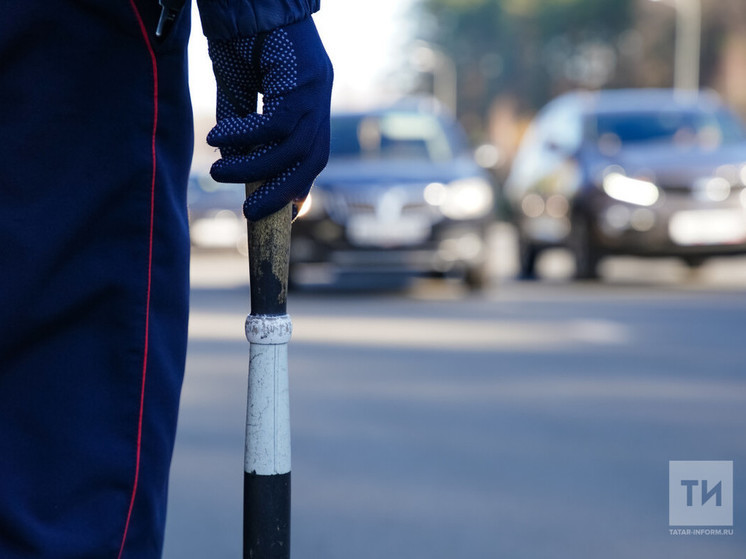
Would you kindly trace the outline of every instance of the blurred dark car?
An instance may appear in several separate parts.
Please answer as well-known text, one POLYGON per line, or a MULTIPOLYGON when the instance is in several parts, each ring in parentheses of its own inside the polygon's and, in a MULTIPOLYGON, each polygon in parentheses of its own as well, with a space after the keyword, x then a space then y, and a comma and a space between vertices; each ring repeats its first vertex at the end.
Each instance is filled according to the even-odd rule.
POLYGON ((247 254, 247 236, 246 221, 242 214, 242 209, 245 196, 245 186, 241 184, 218 183, 211 178, 209 174, 192 174, 189 180, 187 195, 188 201, 191 245, 196 248, 210 250, 237 250, 243 254, 247 254))
POLYGON ((457 123, 430 102, 412 99, 382 110, 333 114, 331 125, 331 154, 328 166, 319 177, 292 230, 290 283, 333 281, 344 273, 417 274, 458 275, 472 288, 479 288, 485 283, 487 260, 486 233, 495 213, 493 187, 486 172, 476 164, 463 134, 457 123))
POLYGON ((746 137, 741 122, 719 102, 715 94, 685 94, 668 90, 612 90, 599 92, 572 92, 550 102, 535 118, 520 146, 504 188, 518 232, 521 272, 524 277, 534 277, 537 255, 545 248, 559 246, 569 247, 574 255, 577 278, 597 278, 599 261, 606 255, 679 256, 690 266, 697 266, 710 256, 746 253, 746 137))

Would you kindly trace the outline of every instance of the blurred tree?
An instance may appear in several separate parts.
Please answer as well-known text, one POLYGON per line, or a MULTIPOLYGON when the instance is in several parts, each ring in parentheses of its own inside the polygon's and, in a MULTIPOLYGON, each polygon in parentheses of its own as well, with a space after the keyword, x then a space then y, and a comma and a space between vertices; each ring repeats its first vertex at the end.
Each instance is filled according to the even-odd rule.
POLYGON ((613 82, 616 77, 619 37, 629 28, 633 13, 630 0, 486 0, 423 0, 422 7, 431 16, 429 28, 422 29, 426 40, 436 44, 453 59, 459 70, 459 115, 472 113, 485 114, 492 100, 498 96, 511 96, 518 100, 522 109, 531 110, 541 105, 552 95, 570 87, 599 87, 613 82))
MULTIPOLYGON (((675 27, 675 11, 670 3, 645 0, 418 0, 423 16, 419 36, 451 58, 457 68, 458 116, 474 140, 491 140, 503 149, 505 157, 510 160, 511 146, 520 134, 527 118, 554 96, 573 88, 632 87, 668 87, 672 86, 675 27)), ((703 86, 717 88, 732 105, 746 114, 746 0, 702 0, 702 27, 701 82, 703 86)))
MULTIPOLYGON (((701 58, 700 63, 700 87, 715 89, 741 116, 746 116, 746 3, 742 0, 701 0, 702 14, 701 58)), ((673 65, 675 37, 675 11, 667 3, 647 0, 637 0, 637 9, 633 31, 640 41, 640 49, 643 53, 636 67, 631 85, 669 87, 673 80, 673 65)))

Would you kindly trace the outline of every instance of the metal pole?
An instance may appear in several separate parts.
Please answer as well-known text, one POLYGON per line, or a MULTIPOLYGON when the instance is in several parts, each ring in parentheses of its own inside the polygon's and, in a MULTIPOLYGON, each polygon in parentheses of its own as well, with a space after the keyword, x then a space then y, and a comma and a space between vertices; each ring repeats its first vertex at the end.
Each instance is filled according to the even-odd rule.
POLYGON ((697 92, 699 87, 700 45, 701 11, 700 0, 676 0, 675 6, 677 15, 675 57, 675 82, 674 87, 677 92, 697 92))
POLYGON ((418 45, 412 54, 412 59, 420 71, 431 72, 433 80, 433 96, 451 111, 454 116, 457 112, 458 98, 457 67, 450 57, 432 45, 424 41, 418 41, 418 45))
MULTIPOLYGON (((292 329, 291 321, 286 311, 290 233, 292 210, 289 204, 280 211, 254 223, 248 223, 251 312, 246 320, 246 334, 250 347, 244 475, 244 559, 290 559, 290 435, 287 348, 292 329)), ((258 187, 259 183, 246 184, 247 197, 258 187)))
POLYGON ((650 0, 654 2, 667 3, 675 8, 676 16, 675 47, 674 76, 674 89, 677 96, 686 97, 699 91, 699 85, 701 29, 701 0, 650 0))

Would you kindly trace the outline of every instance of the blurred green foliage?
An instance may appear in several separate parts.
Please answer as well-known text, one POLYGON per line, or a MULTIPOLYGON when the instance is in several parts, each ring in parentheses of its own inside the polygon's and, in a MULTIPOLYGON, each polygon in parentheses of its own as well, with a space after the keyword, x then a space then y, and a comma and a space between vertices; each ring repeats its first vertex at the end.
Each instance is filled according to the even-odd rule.
POLYGON ((459 114, 467 111, 484 114, 491 100, 498 96, 511 96, 519 101, 522 109, 529 111, 539 107, 560 90, 575 86, 584 87, 597 87, 624 81, 623 68, 618 63, 621 40, 633 21, 633 0, 422 0, 422 8, 429 16, 430 28, 422 31, 423 38, 437 46, 453 59, 459 71, 459 114))
MULTIPOLYGON (((487 140, 498 143, 508 157, 529 118, 550 99, 568 90, 637 87, 672 87, 673 81, 677 12, 678 0, 415 0, 420 22, 417 36, 451 59, 456 69, 457 115, 475 143, 487 140)), ((701 10, 700 87, 714 90, 746 121, 746 0, 699 0, 701 10)), ((433 91, 433 76, 422 73, 415 88, 419 92, 433 91)))

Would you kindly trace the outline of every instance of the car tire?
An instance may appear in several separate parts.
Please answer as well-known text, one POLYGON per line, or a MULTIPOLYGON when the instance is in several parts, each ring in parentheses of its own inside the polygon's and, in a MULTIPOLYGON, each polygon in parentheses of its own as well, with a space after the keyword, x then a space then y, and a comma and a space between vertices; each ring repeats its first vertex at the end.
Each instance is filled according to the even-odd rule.
POLYGON ((537 279, 536 269, 536 265, 540 251, 539 248, 523 235, 519 231, 518 236, 518 248, 519 270, 519 278, 523 280, 533 280, 537 279))
POLYGON ((289 263, 288 268, 288 280, 287 287, 288 291, 299 291, 300 285, 297 280, 298 272, 297 266, 293 263, 289 263))
POLYGON ((480 291, 486 288, 489 282, 488 267, 486 263, 479 263, 466 268, 463 279, 464 283, 470 291, 480 291))
POLYGON ((577 215, 573 221, 570 237, 570 247, 575 265, 575 271, 574 278, 578 280, 595 280, 599 279, 599 266, 602 254, 598 246, 593 237, 592 230, 592 225, 588 217, 581 215, 577 215))
POLYGON ((695 271, 701 269, 707 260, 706 256, 692 255, 682 257, 684 264, 691 270, 695 271))

